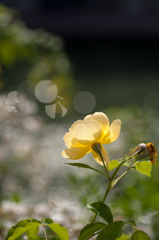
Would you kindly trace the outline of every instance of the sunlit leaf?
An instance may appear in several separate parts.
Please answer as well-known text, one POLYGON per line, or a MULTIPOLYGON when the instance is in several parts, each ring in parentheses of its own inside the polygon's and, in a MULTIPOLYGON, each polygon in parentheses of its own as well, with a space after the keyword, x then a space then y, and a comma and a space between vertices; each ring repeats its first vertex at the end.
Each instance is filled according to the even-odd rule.
POLYGON ((38 234, 39 230, 39 226, 37 226, 30 228, 27 232, 27 236, 29 237, 36 236, 38 234))
POLYGON ((66 163, 66 164, 74 166, 81 168, 85 168, 93 170, 105 176, 106 175, 102 172, 94 168, 93 168, 86 164, 80 163, 66 163))
POLYGON ((115 240, 130 240, 130 237, 124 234, 123 234, 118 238, 115 240))
POLYGON ((55 232, 56 234, 60 239, 61 240, 68 240, 69 238, 68 230, 64 227, 63 227, 56 223, 46 223, 45 221, 45 225, 46 225, 53 230, 54 234, 55 232))
POLYGON ((87 225, 81 230, 78 240, 84 240, 88 239, 93 236, 99 231, 105 227, 105 224, 103 223, 98 222, 98 223, 89 224, 87 225))
POLYGON ((26 219, 21 221, 17 223, 18 224, 14 226, 10 229, 6 238, 6 240, 12 240, 16 239, 22 235, 23 234, 29 231, 31 231, 31 229, 32 229, 36 230, 34 229, 36 228, 43 223, 41 223, 41 222, 35 219, 31 218, 32 219, 26 219))
POLYGON ((106 225, 104 229, 100 232, 97 238, 97 240, 103 240, 105 239, 114 240, 119 237, 121 237, 119 236, 123 233, 121 231, 123 227, 126 223, 127 222, 121 221, 115 221, 117 222, 113 222, 108 225, 106 225))
POLYGON ((150 240, 149 236, 144 232, 139 230, 135 232, 132 237, 131 240, 150 240))
POLYGON ((148 176, 151 177, 151 173, 152 165, 150 162, 146 161, 143 161, 138 163, 134 166, 136 166, 136 170, 143 174, 148 176))
POLYGON ((60 238, 56 236, 52 236, 54 237, 49 238, 49 240, 60 240, 60 238))
POLYGON ((109 207, 105 204, 101 202, 95 202, 95 203, 88 205, 87 204, 87 208, 96 213, 101 217, 108 223, 114 222, 113 221, 113 216, 111 212, 109 207))
POLYGON ((120 165, 120 163, 116 160, 111 160, 108 167, 109 170, 112 170, 120 165))
POLYGON ((28 240, 45 240, 45 238, 39 236, 35 236, 33 237, 29 237, 28 240))

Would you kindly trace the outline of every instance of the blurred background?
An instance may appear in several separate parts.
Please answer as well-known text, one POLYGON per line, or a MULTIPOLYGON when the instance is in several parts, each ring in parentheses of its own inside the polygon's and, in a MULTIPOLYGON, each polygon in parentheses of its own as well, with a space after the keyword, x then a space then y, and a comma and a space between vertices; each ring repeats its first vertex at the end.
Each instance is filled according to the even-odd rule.
MULTIPOLYGON (((49 217, 71 229, 71 239, 77 239, 77 233, 88 218, 88 211, 83 211, 82 207, 86 208, 86 204, 101 199, 105 189, 105 183, 103 178, 88 170, 74 169, 65 164, 66 160, 61 158, 61 152, 64 148, 63 137, 72 123, 78 119, 82 119, 87 114, 97 111, 104 111, 108 116, 111 122, 119 117, 122 121, 122 130, 119 139, 114 143, 106 147, 111 159, 119 158, 140 143, 152 141, 158 149, 159 129, 159 51, 158 43, 159 35, 159 1, 125 0, 101 1, 94 1, 34 0, 2 0, 0 6, 0 113, 0 180, 1 222, 0 239, 4 239, 7 229, 23 218, 28 217, 42 218, 49 217), (69 219, 66 224, 65 217, 69 219)), ((134 171, 120 181, 118 188, 112 191, 107 201, 117 218, 134 219, 140 228, 145 230, 150 235, 152 240, 157 240, 159 236, 159 203, 158 162, 153 166, 151 179, 134 171)), ((88 154, 81 162, 100 168, 88 154)))

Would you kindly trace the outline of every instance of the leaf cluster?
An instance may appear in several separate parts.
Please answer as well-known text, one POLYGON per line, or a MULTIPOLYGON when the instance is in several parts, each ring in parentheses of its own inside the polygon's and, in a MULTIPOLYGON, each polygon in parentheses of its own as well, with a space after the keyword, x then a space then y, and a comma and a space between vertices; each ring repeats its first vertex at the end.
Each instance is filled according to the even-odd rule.
POLYGON ((88 205, 88 208, 104 220, 104 222, 91 223, 85 226, 81 231, 78 240, 87 240, 97 235, 97 240, 109 239, 110 240, 150 240, 149 236, 143 231, 137 229, 135 222, 131 220, 129 221, 113 221, 113 216, 109 207, 105 204, 101 202, 95 202, 95 203, 88 205), (130 225, 132 228, 133 232, 126 235, 123 233, 123 229, 125 225, 130 225))
POLYGON ((24 234, 26 237, 27 235, 27 239, 32 240, 43 240, 47 239, 52 240, 67 240, 69 239, 69 235, 67 230, 66 228, 59 225, 60 224, 55 223, 49 218, 43 219, 40 221, 33 218, 28 218, 30 219, 25 219, 19 222, 14 226, 11 228, 10 229, 7 235, 6 240, 19 240, 23 239, 24 234), (48 228, 52 230, 52 233, 50 237, 47 233, 47 228, 48 228), (40 227, 42 228, 44 233, 44 237, 37 234, 40 234, 40 227))

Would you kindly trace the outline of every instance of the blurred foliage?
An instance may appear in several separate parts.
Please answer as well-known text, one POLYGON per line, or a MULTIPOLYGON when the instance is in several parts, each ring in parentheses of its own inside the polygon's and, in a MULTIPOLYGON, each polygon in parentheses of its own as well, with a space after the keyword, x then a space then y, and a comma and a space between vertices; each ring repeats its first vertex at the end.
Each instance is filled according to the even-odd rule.
MULTIPOLYGON (((41 29, 32 30, 27 28, 23 22, 19 18, 19 13, 12 9, 7 8, 0 3, 0 87, 1 91, 7 91, 16 87, 22 82, 26 81, 30 82, 30 89, 32 88, 33 84, 37 84, 39 81, 47 79, 51 80, 56 85, 58 89, 58 93, 64 100, 64 106, 69 109, 72 105, 72 97, 76 88, 77 84, 75 86, 72 76, 72 72, 70 60, 64 51, 64 44, 63 39, 51 33, 49 33, 41 29)), ((28 94, 30 94, 25 87, 23 90, 28 94)))

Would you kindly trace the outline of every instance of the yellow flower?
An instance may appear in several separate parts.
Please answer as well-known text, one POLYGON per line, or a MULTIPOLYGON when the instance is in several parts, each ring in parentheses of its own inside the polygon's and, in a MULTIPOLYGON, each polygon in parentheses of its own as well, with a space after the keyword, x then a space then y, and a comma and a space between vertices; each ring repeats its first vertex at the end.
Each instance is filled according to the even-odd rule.
POLYGON ((64 135, 64 140, 66 145, 68 149, 63 150, 61 155, 65 158, 75 160, 79 159, 86 155, 87 153, 92 152, 92 154, 96 162, 102 165, 103 165, 103 163, 101 159, 100 154, 102 154, 106 167, 108 167, 109 163, 109 156, 107 152, 103 147, 102 144, 108 144, 114 142, 118 137, 120 133, 121 125, 121 121, 118 119, 113 121, 111 125, 109 127, 109 120, 107 116, 103 113, 101 112, 96 112, 93 114, 91 114, 85 117, 84 120, 79 120, 74 122, 71 127, 70 126, 69 132, 64 135))

